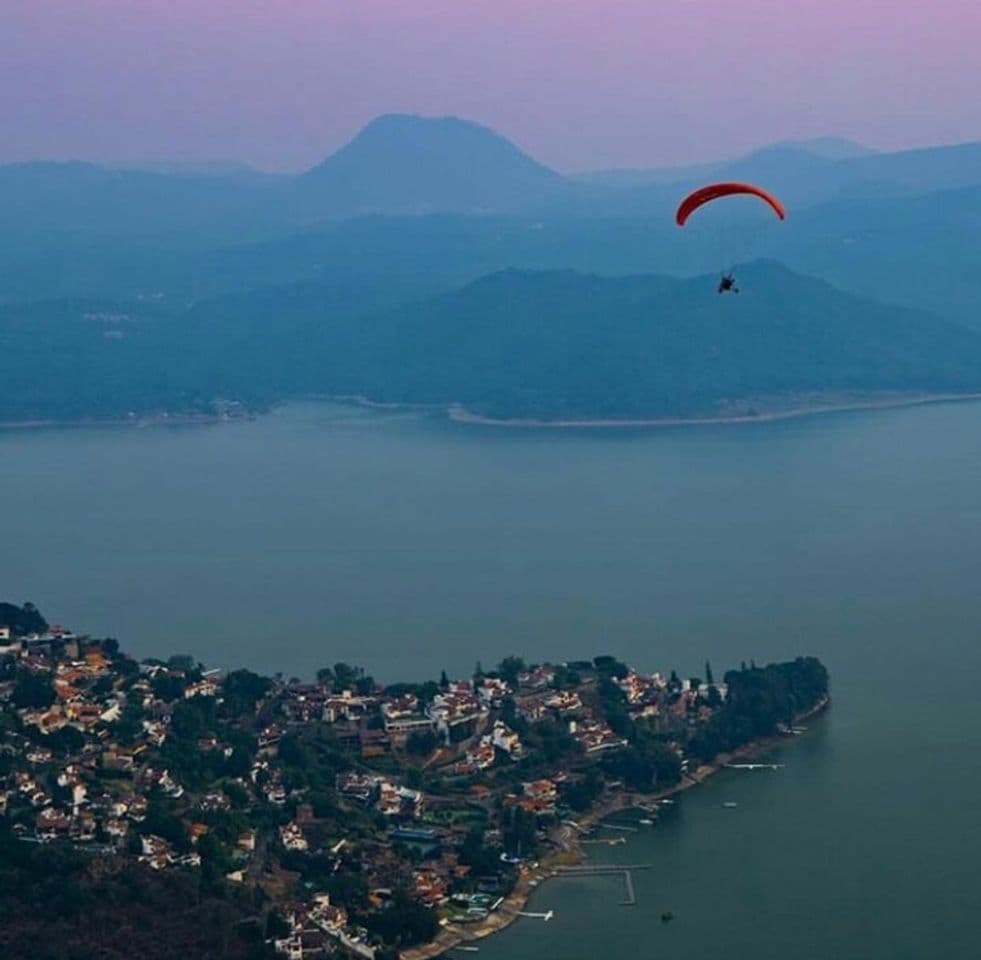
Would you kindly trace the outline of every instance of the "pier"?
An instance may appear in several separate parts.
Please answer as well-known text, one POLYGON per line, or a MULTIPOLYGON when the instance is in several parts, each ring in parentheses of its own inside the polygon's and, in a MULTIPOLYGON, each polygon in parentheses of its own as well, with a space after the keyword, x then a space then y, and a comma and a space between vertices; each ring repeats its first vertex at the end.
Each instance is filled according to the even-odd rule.
POLYGON ((602 865, 586 865, 562 867, 557 870, 555 876, 559 877, 623 875, 625 888, 625 899, 619 903, 623 906, 634 906, 638 904, 633 879, 633 870, 651 869, 652 863, 618 865, 614 864, 602 865))
POLYGON ((624 870, 624 878, 626 894, 626 899, 620 904, 626 906, 635 906, 637 901, 633 881, 633 876, 631 870, 624 870))

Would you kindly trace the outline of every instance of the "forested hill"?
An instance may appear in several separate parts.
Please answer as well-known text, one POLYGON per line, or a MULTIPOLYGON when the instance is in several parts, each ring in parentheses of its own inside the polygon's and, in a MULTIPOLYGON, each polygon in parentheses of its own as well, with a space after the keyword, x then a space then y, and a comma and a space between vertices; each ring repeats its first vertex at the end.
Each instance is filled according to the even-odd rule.
POLYGON ((8 627, 13 637, 17 637, 32 633, 42 633, 48 629, 48 623, 33 604, 28 602, 21 607, 8 602, 0 602, 0 627, 8 627))
POLYGON ((0 308, 0 420, 69 419, 208 409, 215 397, 261 406, 311 394, 360 394, 377 400, 447 406, 454 403, 488 416, 528 418, 644 418, 741 413, 881 394, 965 393, 981 391, 981 334, 929 315, 863 300, 768 261, 740 268, 741 294, 718 296, 713 275, 684 280, 649 275, 609 279, 567 271, 496 273, 441 297, 406 303, 416 292, 371 284, 330 287, 314 284, 284 287, 203 303, 179 316, 157 313, 149 306, 67 302, 0 308))
POLYGON ((683 280, 652 276, 604 278, 570 272, 501 272, 434 301, 397 309, 364 324, 351 369, 360 371, 359 391, 381 399, 433 403, 457 402, 489 415, 545 418, 686 416, 731 411, 809 395, 974 391, 981 387, 981 336, 925 314, 859 299, 765 261, 740 269, 741 294, 718 296, 712 276, 683 280))

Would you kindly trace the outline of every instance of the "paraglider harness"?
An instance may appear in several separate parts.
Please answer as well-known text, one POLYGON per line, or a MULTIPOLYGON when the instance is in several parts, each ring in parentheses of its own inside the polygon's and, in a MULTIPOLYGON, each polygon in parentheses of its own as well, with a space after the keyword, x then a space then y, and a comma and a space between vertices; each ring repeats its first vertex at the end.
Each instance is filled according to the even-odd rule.
POLYGON ((721 294, 727 292, 739 293, 739 289, 736 285, 736 281, 734 276, 732 273, 724 272, 720 279, 718 287, 718 293, 721 294))

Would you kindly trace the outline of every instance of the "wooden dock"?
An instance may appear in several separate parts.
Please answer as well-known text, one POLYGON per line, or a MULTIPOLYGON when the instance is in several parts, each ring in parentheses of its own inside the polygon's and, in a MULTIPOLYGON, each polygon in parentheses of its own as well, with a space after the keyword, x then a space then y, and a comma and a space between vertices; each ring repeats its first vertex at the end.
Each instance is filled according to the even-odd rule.
POLYGON ((633 870, 651 869, 653 865, 649 863, 639 864, 595 864, 561 867, 556 870, 555 877, 577 877, 623 875, 625 890, 625 899, 619 903, 623 906, 634 906, 638 903, 633 878, 633 870))
POLYGON ((635 892, 633 881, 633 873, 629 870, 625 870, 624 875, 626 899, 620 904, 626 906, 635 906, 637 902, 635 892))

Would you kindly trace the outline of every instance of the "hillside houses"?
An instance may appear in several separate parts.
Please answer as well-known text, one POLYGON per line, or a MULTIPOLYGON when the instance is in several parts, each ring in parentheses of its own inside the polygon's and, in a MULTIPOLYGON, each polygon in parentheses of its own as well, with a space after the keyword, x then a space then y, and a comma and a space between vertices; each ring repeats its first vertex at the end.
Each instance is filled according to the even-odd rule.
POLYGON ((339 693, 324 684, 295 684, 283 688, 282 711, 288 721, 299 724, 318 722, 332 724, 344 721, 358 721, 370 711, 376 703, 375 697, 358 695, 352 690, 345 690, 339 693))
POLYGON ((291 822, 279 828, 280 841, 285 849, 293 851, 305 851, 309 849, 309 844, 305 837, 301 828, 296 822, 291 822))
POLYGON ((349 772, 338 775, 337 788, 340 795, 351 802, 376 809, 384 816, 405 819, 414 819, 421 816, 424 806, 424 796, 421 791, 413 790, 392 781, 384 776, 349 772))
POLYGON ((537 817, 551 817, 555 815, 558 797, 558 788, 555 780, 544 778, 539 780, 522 783, 519 792, 510 794, 503 799, 505 808, 517 807, 537 817))
POLYGON ((425 713, 424 709, 416 695, 408 693, 392 699, 383 700, 380 707, 386 734, 401 743, 405 741, 412 732, 419 731, 429 731, 434 729, 435 721, 425 713))
POLYGON ((556 674, 554 667, 547 665, 541 665, 519 672, 518 677, 519 689, 526 691, 544 690, 553 684, 556 674))
POLYGON ((569 728, 571 734, 587 754, 614 749, 626 746, 628 742, 626 738, 616 735, 608 725, 602 721, 594 718, 570 721, 569 728))
POLYGON ((517 697, 515 701, 517 714, 529 722, 536 722, 550 717, 565 718, 580 715, 583 710, 583 703, 579 692, 575 690, 546 690, 517 697))
POLYGON ((484 700, 474 690, 471 684, 464 682, 450 683, 447 689, 435 695, 427 711, 428 716, 440 734, 449 739, 454 728, 473 723, 479 720, 487 714, 489 709, 484 700))
POLYGON ((38 843, 71 844, 155 871, 207 869, 207 876, 271 897, 289 932, 274 938, 282 956, 372 955, 382 945, 378 935, 353 927, 346 911, 320 891, 354 889, 358 920, 380 914, 398 897, 409 896, 440 920, 463 924, 484 917, 511 888, 527 862, 557 848, 559 826, 624 782, 641 792, 653 783, 649 764, 635 762, 637 753, 656 741, 659 783, 672 782, 672 764, 686 762, 684 737, 707 721, 723 690, 638 673, 613 660, 524 668, 512 657, 500 672, 476 670, 473 678, 381 686, 352 668, 322 671, 318 683, 269 680, 244 671, 209 672, 186 657, 136 664, 111 647, 66 633, 29 645, 0 637, 0 710, 8 722, 0 726, 0 815, 17 835, 38 843), (647 772, 647 784, 628 784, 634 771, 647 772))
MULTIPOLYGON (((275 941, 274 946, 278 954, 288 960, 321 960, 334 954, 336 945, 344 946, 343 941, 347 939, 348 916, 343 907, 332 905, 328 894, 316 894, 309 903, 296 904, 288 911, 285 919, 289 930, 288 935, 275 941)), ((374 956, 374 952, 356 944, 362 949, 349 951, 354 955, 359 955, 368 960, 374 956)))

